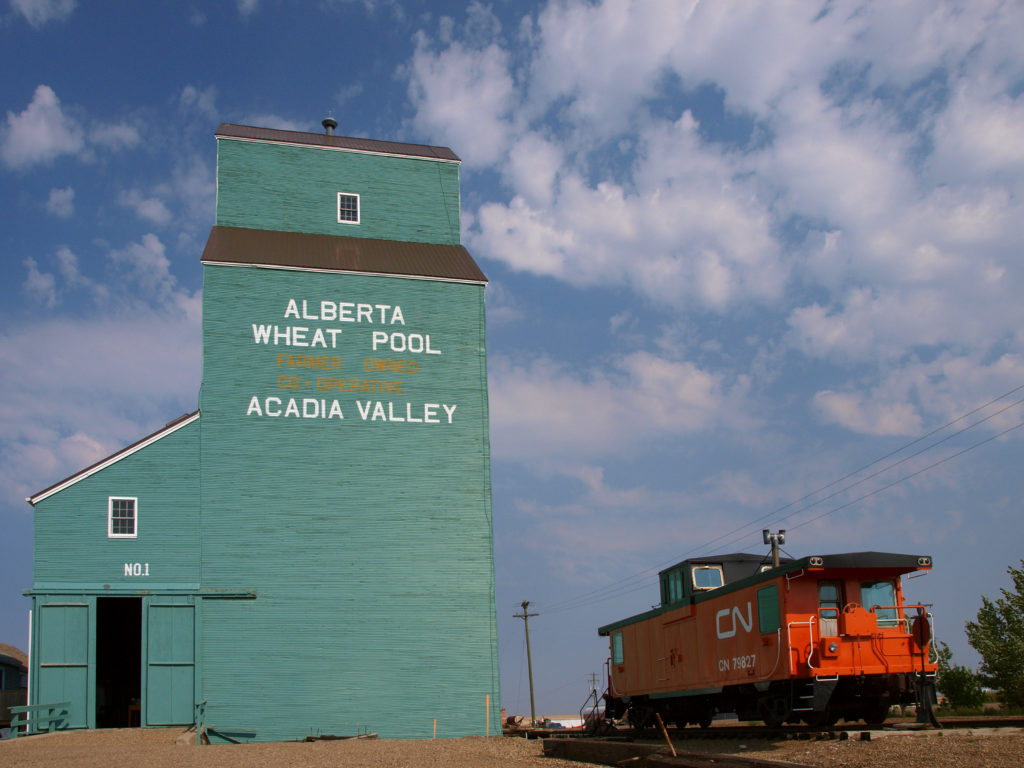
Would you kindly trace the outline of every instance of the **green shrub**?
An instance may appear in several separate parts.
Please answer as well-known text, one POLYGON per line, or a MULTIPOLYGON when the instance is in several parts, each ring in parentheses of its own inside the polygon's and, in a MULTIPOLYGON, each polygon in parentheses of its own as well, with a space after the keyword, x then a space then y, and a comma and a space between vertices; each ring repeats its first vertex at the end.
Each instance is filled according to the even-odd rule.
POLYGON ((952 666, 942 671, 937 684, 938 689, 944 694, 952 708, 961 709, 976 709, 982 707, 986 699, 980 676, 970 669, 962 666, 952 666))

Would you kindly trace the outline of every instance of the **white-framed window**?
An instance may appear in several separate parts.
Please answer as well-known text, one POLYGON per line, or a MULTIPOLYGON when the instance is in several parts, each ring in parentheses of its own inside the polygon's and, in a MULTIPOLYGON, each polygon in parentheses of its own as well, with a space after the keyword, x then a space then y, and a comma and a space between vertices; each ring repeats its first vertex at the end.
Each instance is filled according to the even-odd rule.
POLYGON ((722 565, 694 565, 692 571, 693 587, 697 590, 709 590, 718 588, 724 585, 724 577, 722 565))
POLYGON ((108 538, 136 538, 138 525, 137 512, 137 497, 108 497, 108 538))
POLYGON ((359 224, 360 220, 359 194, 339 192, 337 196, 337 217, 338 223, 353 224, 359 224))

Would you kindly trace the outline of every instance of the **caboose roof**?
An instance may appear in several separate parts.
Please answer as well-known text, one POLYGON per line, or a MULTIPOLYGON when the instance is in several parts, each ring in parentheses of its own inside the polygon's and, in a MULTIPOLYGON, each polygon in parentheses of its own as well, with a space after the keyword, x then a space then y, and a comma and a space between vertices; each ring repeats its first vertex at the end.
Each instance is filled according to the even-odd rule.
MULTIPOLYGON (((762 565, 770 564, 771 560, 770 554, 761 555, 745 553, 733 553, 706 557, 690 558, 675 564, 659 572, 659 576, 685 565, 699 565, 718 564, 722 565, 725 572, 725 579, 727 583, 755 571, 762 565)), ((788 557, 781 557, 780 562, 784 564, 794 561, 788 557)))

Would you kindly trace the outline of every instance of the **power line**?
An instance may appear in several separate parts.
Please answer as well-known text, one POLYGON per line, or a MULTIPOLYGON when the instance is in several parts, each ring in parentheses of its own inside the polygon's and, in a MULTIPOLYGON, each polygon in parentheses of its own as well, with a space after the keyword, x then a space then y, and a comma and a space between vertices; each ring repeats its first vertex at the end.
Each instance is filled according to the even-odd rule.
MULTIPOLYGON (((798 509, 789 514, 775 520, 776 524, 788 520, 796 515, 811 509, 835 497, 844 493, 861 484, 895 468, 914 458, 919 456, 953 438, 963 434, 974 427, 987 421, 1024 402, 1024 399, 1020 399, 981 419, 928 445, 921 449, 866 476, 812 503, 798 509)), ((721 536, 709 543, 714 543, 714 542, 750 527, 751 523, 747 523, 731 532, 721 536)), ((762 520, 766 517, 772 516, 777 512, 788 508, 794 504, 790 503, 769 514, 757 519, 762 520)), ((923 438, 919 438, 903 447, 908 447, 919 442, 923 438)), ((861 468, 864 469, 873 466, 879 462, 877 460, 861 468)), ((801 500, 809 498, 815 494, 812 493, 805 496, 801 500)), ((834 482, 825 487, 821 490, 834 486, 834 482)), ((857 473, 852 473, 847 475, 845 479, 850 477, 857 473)), ((920 473, 920 471, 908 476, 908 478, 920 473)), ((891 483, 883 488, 890 487, 896 483, 891 483)), ((891 456, 898 452, 897 450, 886 457, 891 456)), ((874 493, 872 493, 860 498, 866 498, 874 493)), ((929 436, 935 434, 935 430, 929 434, 929 436)), ((984 444, 987 440, 976 445, 984 444)), ((737 539, 733 538, 728 541, 734 541, 737 539)), ((962 420, 962 417, 956 421, 962 420)))
MULTIPOLYGON (((683 552, 683 558, 675 558, 637 572, 630 576, 544 607, 546 613, 558 613, 583 607, 647 587, 646 578, 653 572, 659 571, 717 542, 738 540, 735 535, 804 501, 892 457, 1023 389, 1021 384, 890 452, 770 512, 755 518, 730 531, 683 552)), ((1019 399, 991 414, 923 448, 918 451, 781 518, 777 522, 787 520, 898 466, 1022 403, 1024 399, 1019 399)), ((1024 425, 1023 423, 991 437, 836 508, 790 528, 795 529, 854 504, 985 444, 1024 425)))
POLYGON ((793 526, 790 530, 795 530, 841 510, 858 502, 877 494, 933 468, 947 462, 1024 426, 1024 421, 1014 426, 1000 432, 939 460, 927 466, 913 472, 890 483, 810 519, 793 526))

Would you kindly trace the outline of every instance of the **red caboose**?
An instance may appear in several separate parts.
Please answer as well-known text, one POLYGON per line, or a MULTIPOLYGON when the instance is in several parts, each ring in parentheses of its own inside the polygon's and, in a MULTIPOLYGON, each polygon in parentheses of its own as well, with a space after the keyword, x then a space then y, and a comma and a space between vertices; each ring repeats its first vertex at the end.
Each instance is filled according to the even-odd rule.
POLYGON ((627 710, 633 727, 642 728, 655 714, 682 727, 689 723, 707 726, 716 712, 733 712, 742 720, 762 720, 771 726, 800 720, 815 725, 862 719, 871 724, 883 722, 891 705, 918 703, 919 718, 933 719, 935 661, 931 654, 931 625, 926 606, 904 604, 900 576, 931 568, 931 557, 877 552, 863 552, 782 559, 778 567, 765 564, 762 556, 741 554, 687 560, 660 572, 661 607, 599 628, 599 634, 611 638, 606 711, 620 718, 627 710))

